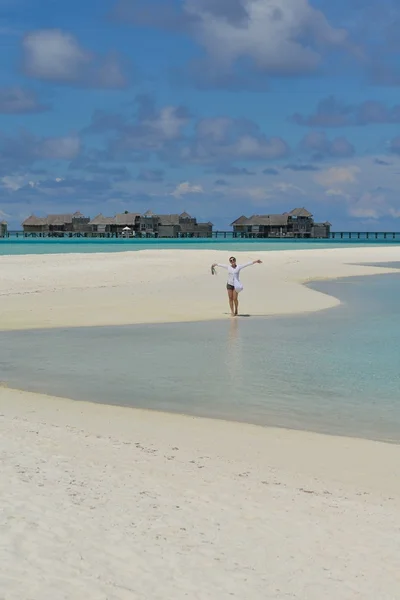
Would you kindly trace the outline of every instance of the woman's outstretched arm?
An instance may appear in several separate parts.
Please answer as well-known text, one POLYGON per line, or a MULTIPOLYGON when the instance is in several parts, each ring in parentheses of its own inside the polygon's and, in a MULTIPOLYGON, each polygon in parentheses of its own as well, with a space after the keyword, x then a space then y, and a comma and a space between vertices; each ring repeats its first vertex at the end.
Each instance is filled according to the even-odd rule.
POLYGON ((243 269, 244 268, 251 266, 255 264, 260 264, 263 262, 260 260, 256 260, 248 263, 246 263, 242 265, 238 265, 238 267, 239 271, 243 269))
POLYGON ((213 263, 212 266, 213 268, 218 267, 226 269, 228 269, 228 265, 216 263, 213 263))

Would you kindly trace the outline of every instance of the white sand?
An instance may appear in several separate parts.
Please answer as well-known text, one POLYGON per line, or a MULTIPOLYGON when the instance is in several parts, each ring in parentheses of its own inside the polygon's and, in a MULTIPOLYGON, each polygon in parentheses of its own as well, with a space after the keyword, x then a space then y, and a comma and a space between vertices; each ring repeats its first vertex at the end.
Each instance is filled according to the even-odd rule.
MULTIPOLYGON (((398 600, 400 596, 400 446, 213 421, 74 402, 0 388, 0 600, 256 600, 296 598, 300 600, 398 600)), ((0 329, 215 319, 226 317, 225 273, 211 278, 209 264, 228 259, 225 253, 205 251, 161 251, 119 254, 0 257, 0 329)), ((336 305, 337 300, 299 285, 308 280, 385 272, 378 268, 353 266, 348 263, 400 261, 400 247, 274 252, 259 255, 266 262, 242 272, 245 291, 241 298, 243 310, 255 315, 315 311, 336 305)), ((246 253, 237 257, 243 261, 259 257, 246 253)))
MULTIPOLYGON (((227 262, 229 256, 226 252, 205 250, 151 250, 125 253, 10 256, 0 256, 0 329, 17 329, 45 327, 193 321, 226 318, 228 312, 225 287, 226 273, 221 270, 216 278, 210 275, 211 262, 227 262)), ((239 263, 261 257, 265 264, 252 266, 241 273, 245 289, 241 296, 241 309, 252 315, 286 314, 319 310, 335 306, 339 301, 326 295, 315 292, 299 284, 311 280, 377 273, 384 271, 376 267, 363 267, 353 263, 400 261, 400 247, 345 248, 324 250, 278 251, 259 253, 237 253, 239 263)))
POLYGON ((255 600, 297 598, 303 600, 397 600, 400 596, 400 447, 366 441, 315 435, 79 403, 0 389, 1 510, 0 515, 0 597, 5 600, 140 600, 190 599, 207 600, 255 600))

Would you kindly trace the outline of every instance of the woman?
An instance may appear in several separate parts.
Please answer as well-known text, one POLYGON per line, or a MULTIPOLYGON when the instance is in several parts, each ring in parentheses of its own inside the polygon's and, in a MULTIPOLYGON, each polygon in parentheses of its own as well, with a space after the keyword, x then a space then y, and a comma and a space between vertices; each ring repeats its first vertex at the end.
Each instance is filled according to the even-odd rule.
POLYGON ((243 287, 240 281, 240 272, 242 269, 255 264, 262 264, 261 260, 254 261, 241 265, 237 265, 235 256, 229 259, 229 265, 215 263, 211 266, 213 274, 215 267, 225 268, 228 272, 227 291, 228 292, 229 304, 232 316, 238 316, 238 295, 240 291, 242 291, 243 287))

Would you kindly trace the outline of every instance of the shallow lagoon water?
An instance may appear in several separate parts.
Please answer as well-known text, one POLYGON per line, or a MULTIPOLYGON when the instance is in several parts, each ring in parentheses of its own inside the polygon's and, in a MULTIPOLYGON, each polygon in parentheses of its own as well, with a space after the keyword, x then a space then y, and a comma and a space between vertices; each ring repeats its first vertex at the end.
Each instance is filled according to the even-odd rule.
POLYGON ((204 249, 209 250, 222 250, 228 252, 259 252, 264 251, 322 249, 353 247, 400 245, 399 237, 394 238, 390 236, 386 237, 382 234, 376 238, 372 236, 367 239, 365 233, 359 238, 347 239, 338 237, 334 239, 255 239, 240 239, 231 237, 223 238, 212 238, 158 239, 142 238, 138 239, 104 238, 10 238, 0 239, 0 255, 54 254, 120 252, 144 250, 180 249, 185 250, 189 249, 196 250, 204 249))
MULTIPOLYGON (((400 275, 393 274, 316 283, 311 287, 340 298, 343 302, 338 308, 307 315, 267 318, 241 317, 218 322, 62 329, 0 333, 0 379, 12 387, 75 399, 234 420, 257 424, 400 442, 400 275)), ((245 310, 245 294, 241 303, 245 310)))

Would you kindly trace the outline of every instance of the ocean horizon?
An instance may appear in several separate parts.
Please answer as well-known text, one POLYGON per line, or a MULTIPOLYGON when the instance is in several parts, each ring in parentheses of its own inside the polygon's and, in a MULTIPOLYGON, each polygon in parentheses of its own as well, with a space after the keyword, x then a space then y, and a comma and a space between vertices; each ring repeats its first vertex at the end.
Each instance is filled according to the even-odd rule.
POLYGON ((319 239, 275 239, 267 238, 263 239, 211 238, 158 239, 144 238, 140 239, 102 238, 0 238, 0 256, 5 255, 53 254, 66 253, 89 253, 120 252, 144 250, 179 249, 183 250, 187 249, 198 250, 202 249, 244 252, 253 251, 302 250, 319 248, 320 249, 358 247, 396 246, 400 245, 400 238, 393 238, 389 236, 385 239, 381 233, 378 238, 372 237, 367 239, 364 234, 360 234, 365 237, 348 239, 343 238, 319 239))
POLYGON ((263 318, 243 317, 214 322, 143 325, 0 332, 0 380, 15 388, 79 400, 251 423, 255 424, 400 443, 400 374, 398 368, 398 340, 400 336, 400 274, 383 274, 312 283, 311 288, 340 298, 341 306, 312 314, 263 318))

